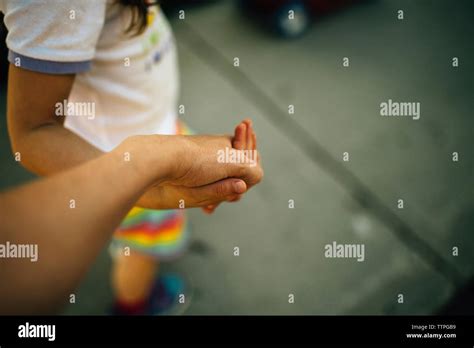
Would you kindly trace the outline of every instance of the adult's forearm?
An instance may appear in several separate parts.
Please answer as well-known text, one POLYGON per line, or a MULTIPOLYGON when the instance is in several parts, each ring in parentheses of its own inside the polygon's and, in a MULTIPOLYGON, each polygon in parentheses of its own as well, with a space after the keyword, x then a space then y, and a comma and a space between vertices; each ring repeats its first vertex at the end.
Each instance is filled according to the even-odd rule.
POLYGON ((123 158, 122 153, 118 150, 101 156, 80 166, 0 195, 0 212, 2 223, 0 227, 0 244, 19 245, 37 245, 38 258, 36 262, 23 258, 0 258, 0 313, 37 313, 50 312, 52 308, 58 308, 67 297, 75 288, 126 213, 143 191, 159 177, 167 173, 167 167, 154 163, 148 175, 136 165, 147 161, 146 157, 127 162, 123 158))
POLYGON ((21 161, 24 167, 36 174, 41 176, 50 175, 73 167, 100 156, 103 152, 69 130, 65 128, 59 123, 51 123, 29 131, 13 141, 13 151, 19 153, 21 161))
MULTIPOLYGON (((96 158, 104 154, 103 152, 58 123, 41 126, 29 132, 13 143, 14 151, 19 153, 22 165, 31 172, 41 176, 47 176, 58 173, 96 158)), ((159 208, 154 191, 137 198, 136 205, 148 208, 159 208)))

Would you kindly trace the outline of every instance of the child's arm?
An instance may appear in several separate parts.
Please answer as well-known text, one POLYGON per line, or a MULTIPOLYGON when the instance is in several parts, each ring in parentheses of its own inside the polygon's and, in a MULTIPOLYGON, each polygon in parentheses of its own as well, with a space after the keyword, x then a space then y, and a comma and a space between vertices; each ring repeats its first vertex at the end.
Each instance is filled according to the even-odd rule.
POLYGON ((8 84, 7 116, 9 133, 13 151, 20 153, 22 165, 34 173, 41 175, 49 175, 72 167, 99 156, 102 152, 72 132, 63 127, 64 117, 55 116, 55 103, 67 100, 74 81, 75 75, 53 75, 29 71, 10 64, 8 84))

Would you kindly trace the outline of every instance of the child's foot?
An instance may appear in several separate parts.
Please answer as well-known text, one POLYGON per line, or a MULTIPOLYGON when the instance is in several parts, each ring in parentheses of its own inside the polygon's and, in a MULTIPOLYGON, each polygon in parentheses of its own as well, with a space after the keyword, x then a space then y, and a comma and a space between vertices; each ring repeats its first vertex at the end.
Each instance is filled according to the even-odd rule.
POLYGON ((178 315, 183 313, 188 307, 192 298, 191 286, 187 285, 183 278, 176 274, 165 274, 159 276, 156 281, 148 298, 135 303, 124 303, 116 302, 111 311, 111 315, 127 316, 142 315, 178 315))
POLYGON ((118 301, 115 303, 110 311, 109 315, 120 316, 134 316, 145 315, 146 313, 147 304, 147 300, 143 300, 135 303, 120 303, 122 302, 118 301))
POLYGON ((191 300, 192 294, 190 286, 186 283, 182 277, 176 274, 172 274, 168 273, 160 276, 157 280, 151 293, 146 314, 151 315, 178 315, 183 313, 188 307, 191 300))

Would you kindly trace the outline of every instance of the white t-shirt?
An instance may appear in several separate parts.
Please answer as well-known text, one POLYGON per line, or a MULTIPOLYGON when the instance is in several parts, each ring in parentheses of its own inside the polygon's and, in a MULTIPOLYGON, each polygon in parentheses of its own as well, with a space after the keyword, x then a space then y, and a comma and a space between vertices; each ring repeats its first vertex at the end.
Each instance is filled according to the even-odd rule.
MULTIPOLYGON (((65 106, 64 111, 67 116, 65 123, 66 127, 103 151, 109 151, 128 136, 142 134, 176 134, 176 108, 179 85, 175 43, 169 24, 159 8, 155 5, 149 8, 148 25, 145 31, 136 37, 125 32, 130 23, 131 9, 119 5, 117 0, 0 0, 0 11, 5 14, 4 21, 8 30, 7 43, 9 50, 9 61, 24 69, 53 74, 66 74, 75 73, 76 77, 68 102, 57 101, 65 106)), ((42 98, 36 95, 31 98, 42 98)))

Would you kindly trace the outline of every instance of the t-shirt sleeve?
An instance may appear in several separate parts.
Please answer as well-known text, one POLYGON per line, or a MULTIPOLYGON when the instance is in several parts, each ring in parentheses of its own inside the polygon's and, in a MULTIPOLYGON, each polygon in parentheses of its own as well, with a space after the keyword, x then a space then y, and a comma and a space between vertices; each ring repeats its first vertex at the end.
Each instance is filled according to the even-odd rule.
POLYGON ((4 21, 8 31, 6 43, 9 50, 8 60, 18 67, 39 72, 55 74, 67 74, 84 72, 90 69, 91 61, 94 57, 97 43, 105 20, 106 0, 3 0, 4 21))

